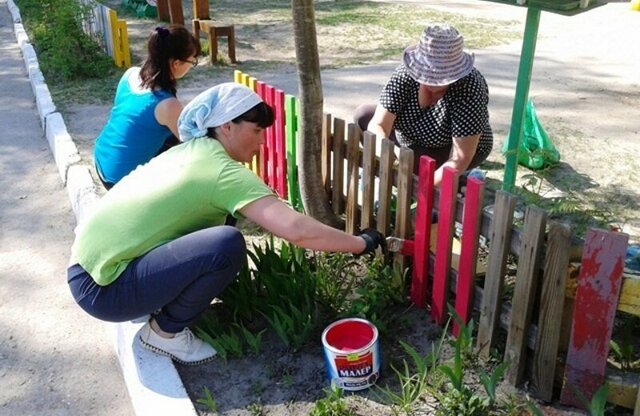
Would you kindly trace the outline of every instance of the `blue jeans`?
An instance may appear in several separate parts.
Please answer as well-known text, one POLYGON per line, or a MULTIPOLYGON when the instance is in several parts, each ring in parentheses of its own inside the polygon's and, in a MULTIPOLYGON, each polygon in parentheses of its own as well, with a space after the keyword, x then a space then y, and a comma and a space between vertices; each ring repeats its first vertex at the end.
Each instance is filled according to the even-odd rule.
POLYGON ((117 322, 127 321, 160 310, 154 317, 161 330, 175 334, 190 325, 235 278, 246 260, 246 246, 243 236, 237 228, 229 226, 218 226, 191 233, 156 248, 131 262, 121 275, 113 282, 106 286, 98 286, 91 276, 78 264, 68 267, 68 283, 72 294, 77 303, 89 314, 104 321, 117 322))

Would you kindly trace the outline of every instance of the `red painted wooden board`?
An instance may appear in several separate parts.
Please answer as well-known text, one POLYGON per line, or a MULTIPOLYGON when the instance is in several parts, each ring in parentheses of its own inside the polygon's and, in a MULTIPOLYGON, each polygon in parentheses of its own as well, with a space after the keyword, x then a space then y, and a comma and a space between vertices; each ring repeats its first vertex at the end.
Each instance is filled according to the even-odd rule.
POLYGON ((628 240, 627 234, 590 229, 586 235, 574 308, 570 342, 565 371, 565 380, 561 395, 561 403, 582 407, 582 403, 574 393, 573 389, 579 390, 588 402, 605 379, 605 370, 613 324, 621 287, 624 261, 628 240))
POLYGON ((275 117, 275 135, 277 160, 276 179, 276 184, 277 192, 282 199, 287 199, 287 176, 286 153, 286 149, 285 145, 286 141, 285 128, 285 122, 284 91, 277 89, 276 88, 274 97, 275 117))
MULTIPOLYGON (((276 190, 276 170, 277 164, 275 138, 275 125, 273 124, 267 128, 265 132, 265 138, 267 143, 268 159, 268 184, 272 189, 276 190)), ((265 95, 262 99, 273 108, 274 96, 275 88, 272 86, 267 84, 265 87, 265 95)))
POLYGON ((446 166, 443 170, 443 176, 440 188, 440 201, 438 215, 437 243, 435 257, 431 312, 432 319, 439 325, 444 325, 447 319, 446 307, 449 289, 449 280, 451 260, 451 253, 456 206, 457 188, 458 179, 456 170, 446 166))
POLYGON ((433 206, 433 200, 434 176, 436 161, 426 156, 422 156, 420 159, 418 187, 417 194, 417 202, 414 237, 415 244, 413 252, 414 256, 413 263, 411 297, 413 303, 419 308, 425 308, 427 293, 428 275, 429 247, 431 228, 431 214, 433 206))
MULTIPOLYGON (((260 176, 265 183, 269 184, 268 169, 268 159, 267 136, 267 132, 265 132, 265 142, 261 146, 260 151, 259 166, 260 176)), ((259 96, 266 102, 266 95, 265 90, 266 84, 261 81, 256 81, 256 91, 259 96)))
MULTIPOLYGON (((456 292, 455 309, 462 322, 468 323, 473 309, 473 295, 475 291, 475 278, 482 205, 484 194, 484 182, 476 178, 467 178, 465 199, 463 212, 461 246, 456 292)), ((458 323, 454 320, 453 335, 457 337, 460 329, 458 323)))

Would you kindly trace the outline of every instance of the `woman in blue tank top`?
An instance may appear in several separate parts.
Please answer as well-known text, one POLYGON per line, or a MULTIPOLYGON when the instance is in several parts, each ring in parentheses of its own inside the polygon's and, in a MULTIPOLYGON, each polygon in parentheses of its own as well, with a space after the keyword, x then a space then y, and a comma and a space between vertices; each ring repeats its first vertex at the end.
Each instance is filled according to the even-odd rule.
POLYGON ((148 40, 148 56, 142 67, 133 67, 126 71, 119 82, 109 120, 96 140, 94 150, 94 158, 97 172, 107 190, 138 166, 145 163, 167 147, 179 143, 177 125, 178 117, 183 107, 176 97, 176 81, 184 76, 193 67, 197 65, 200 52, 200 42, 181 26, 171 26, 167 28, 157 27, 148 40))

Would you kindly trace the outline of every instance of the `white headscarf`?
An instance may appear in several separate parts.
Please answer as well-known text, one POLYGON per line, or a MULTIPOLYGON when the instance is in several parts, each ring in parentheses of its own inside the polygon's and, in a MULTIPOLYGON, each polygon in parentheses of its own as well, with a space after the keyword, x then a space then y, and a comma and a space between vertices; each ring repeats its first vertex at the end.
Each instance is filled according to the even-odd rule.
POLYGON ((236 118, 263 101, 257 94, 247 87, 237 83, 230 82, 217 85, 201 93, 190 102, 182 111, 178 120, 178 128, 181 141, 187 141, 199 137, 205 136, 208 128, 217 127, 236 118))

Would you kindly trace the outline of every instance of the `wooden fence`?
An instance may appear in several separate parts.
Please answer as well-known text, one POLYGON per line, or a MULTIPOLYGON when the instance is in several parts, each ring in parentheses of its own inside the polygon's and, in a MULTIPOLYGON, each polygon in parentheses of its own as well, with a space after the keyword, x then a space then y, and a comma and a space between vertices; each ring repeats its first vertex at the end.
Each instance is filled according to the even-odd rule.
MULTIPOLYGON (((411 265, 412 275, 411 298, 415 305, 428 310, 435 323, 445 324, 449 303, 465 323, 476 313, 478 324, 476 352, 486 358, 497 345, 500 331, 505 334, 504 359, 510 363, 505 379, 514 386, 527 380, 534 395, 546 401, 553 399, 554 385, 561 388, 561 402, 581 407, 574 394, 577 389, 589 399, 605 379, 609 386, 609 402, 636 409, 635 415, 640 416, 639 381, 637 375, 620 375, 606 368, 616 309, 640 316, 640 280, 622 277, 628 235, 600 230, 589 230, 584 241, 576 239, 567 225, 548 221, 546 212, 534 206, 526 207, 522 228, 514 225, 515 196, 497 190, 492 213, 485 212, 484 182, 474 178, 467 178, 464 195, 459 193, 459 174, 445 168, 440 189, 434 189, 435 160, 421 157, 418 176, 414 175, 414 159, 412 150, 395 148, 391 141, 385 139, 377 156, 375 136, 367 131, 363 135, 356 126, 327 114, 324 119, 322 142, 322 176, 327 194, 335 213, 345 218, 345 231, 352 233, 373 226, 390 237, 389 249, 396 252, 394 262, 403 269, 411 265), (515 258, 518 264, 511 296, 504 293, 507 262, 515 258), (479 262, 480 241, 484 242, 486 258, 479 262), (432 225, 432 211, 437 212, 438 221, 432 225)), ((281 183, 288 183, 288 193, 297 188, 297 183, 278 175, 295 174, 295 160, 288 146, 295 145, 295 134, 269 133, 259 162, 253 164, 253 170, 283 197, 281 183)), ((283 93, 237 71, 236 81, 254 87, 276 110, 277 121, 274 133, 296 129, 295 107, 281 104, 283 93)), ((454 324, 454 336, 460 329, 454 324)))
POLYGON ((93 0, 80 0, 83 5, 90 7, 91 13, 83 23, 83 27, 84 31, 94 38, 100 41, 106 54, 112 57, 117 66, 127 68, 131 66, 130 50, 129 45, 127 27, 127 22, 123 19, 118 19, 116 11, 93 0))

